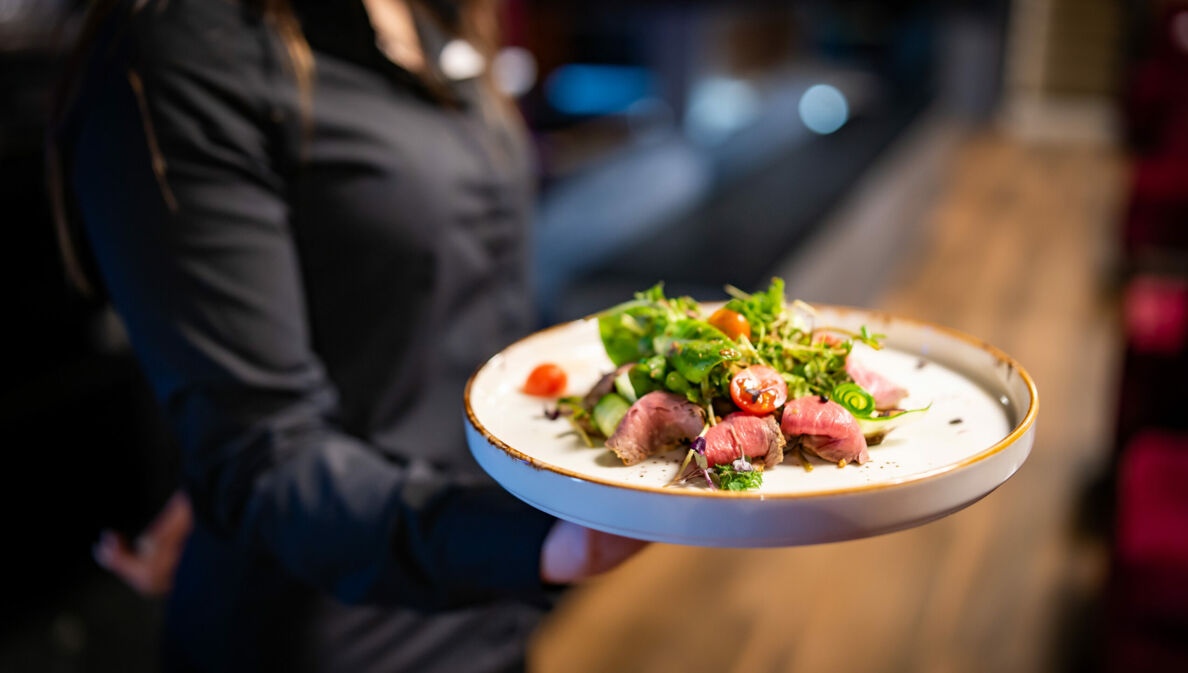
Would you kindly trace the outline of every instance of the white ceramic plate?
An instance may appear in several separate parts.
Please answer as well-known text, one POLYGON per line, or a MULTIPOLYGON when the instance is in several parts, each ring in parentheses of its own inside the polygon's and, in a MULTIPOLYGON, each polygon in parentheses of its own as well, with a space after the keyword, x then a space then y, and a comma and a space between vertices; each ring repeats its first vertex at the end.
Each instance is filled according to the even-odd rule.
POLYGON ((588 319, 555 326, 517 342, 489 360, 471 378, 466 387, 467 436, 470 449, 481 466, 507 490, 536 508, 592 528, 646 540, 713 547, 772 547, 840 541, 884 533, 922 524, 962 509, 990 493, 1020 467, 1032 448, 1038 399, 1031 377, 1005 353, 968 335, 931 324, 858 309, 818 306, 818 324, 886 333, 884 350, 856 349, 854 358, 910 390, 904 407, 933 406, 915 422, 892 432, 881 444, 870 448, 869 463, 839 467, 819 461, 809 473, 791 453, 781 465, 765 472, 762 488, 747 492, 723 492, 694 487, 666 487, 684 454, 676 450, 627 468, 605 447, 589 448, 570 433, 567 421, 544 418, 545 401, 519 392, 530 370, 544 362, 558 363, 569 375, 568 393, 581 395, 611 366, 598 337, 596 320, 588 319))

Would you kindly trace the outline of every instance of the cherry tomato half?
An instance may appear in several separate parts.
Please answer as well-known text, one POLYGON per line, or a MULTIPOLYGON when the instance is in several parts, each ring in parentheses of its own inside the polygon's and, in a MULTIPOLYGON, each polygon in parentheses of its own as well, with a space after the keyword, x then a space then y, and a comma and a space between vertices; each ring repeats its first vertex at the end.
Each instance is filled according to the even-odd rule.
POLYGON ((714 312, 707 322, 721 331, 732 340, 737 341, 744 335, 750 338, 751 327, 745 316, 729 309, 721 308, 714 312))
POLYGON ((759 365, 753 365, 736 373, 731 380, 730 391, 734 403, 745 412, 758 415, 771 413, 786 402, 788 393, 786 383, 780 374, 770 367, 759 365))
POLYGON ((554 397, 559 396, 564 392, 567 381, 567 375, 558 365, 550 363, 546 363, 538 366, 530 373, 523 387, 523 392, 530 395, 545 397, 554 397))

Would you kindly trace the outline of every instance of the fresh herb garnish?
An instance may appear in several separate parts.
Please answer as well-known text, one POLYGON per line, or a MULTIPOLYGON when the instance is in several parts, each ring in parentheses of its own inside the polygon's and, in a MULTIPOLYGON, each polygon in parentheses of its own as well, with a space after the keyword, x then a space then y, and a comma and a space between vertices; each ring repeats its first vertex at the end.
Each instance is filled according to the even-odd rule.
POLYGON ((578 435, 586 446, 593 447, 592 435, 600 435, 599 431, 590 412, 584 407, 582 398, 573 396, 559 398, 555 407, 551 410, 546 407, 545 416, 552 420, 562 416, 571 423, 572 432, 578 435))
POLYGON ((704 435, 694 439, 686 456, 676 475, 669 485, 683 483, 698 477, 704 477, 707 487, 711 489, 717 488, 713 472, 708 465, 708 460, 705 455, 706 441, 704 435))
POLYGON ((763 472, 743 460, 736 460, 733 465, 723 464, 714 467, 719 488, 728 491, 740 491, 758 489, 762 484, 763 472))

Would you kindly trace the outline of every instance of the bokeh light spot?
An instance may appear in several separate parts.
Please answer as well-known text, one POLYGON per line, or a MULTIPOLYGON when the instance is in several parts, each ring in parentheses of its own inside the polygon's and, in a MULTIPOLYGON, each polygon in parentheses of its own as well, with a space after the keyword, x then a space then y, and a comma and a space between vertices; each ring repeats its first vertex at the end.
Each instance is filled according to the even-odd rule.
POLYGON ((847 122, 849 113, 848 104, 843 94, 836 87, 826 84, 818 84, 807 89, 800 99, 798 108, 801 119, 808 129, 821 135, 830 134, 838 130, 847 122))

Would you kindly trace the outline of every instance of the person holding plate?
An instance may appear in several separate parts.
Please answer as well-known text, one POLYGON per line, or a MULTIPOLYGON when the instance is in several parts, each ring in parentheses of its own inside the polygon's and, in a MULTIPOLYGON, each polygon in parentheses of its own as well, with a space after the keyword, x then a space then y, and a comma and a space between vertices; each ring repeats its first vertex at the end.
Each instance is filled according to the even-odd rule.
MULTIPOLYGON (((511 106, 494 92, 485 69, 495 44, 493 3, 483 0, 407 2, 403 0, 112 0, 95 3, 57 109, 50 139, 51 178, 65 260, 74 284, 110 300, 126 324, 132 346, 183 449, 184 498, 172 501, 159 541, 184 544, 167 611, 163 650, 168 671, 502 671, 522 668, 525 639, 548 603, 549 589, 609 569, 643 544, 554 520, 511 497, 482 474, 466 451, 462 427, 462 385, 474 366, 530 328, 526 243, 532 191, 523 131, 511 106), (447 72, 437 65, 447 46, 472 66, 447 72)), ((173 557, 148 543, 138 552, 107 539, 98 556, 125 575, 145 570, 143 589, 159 588, 173 557)))

